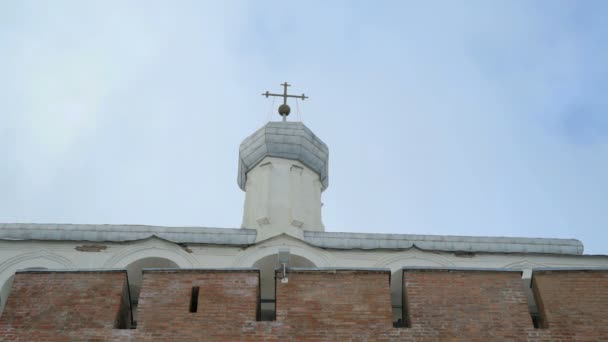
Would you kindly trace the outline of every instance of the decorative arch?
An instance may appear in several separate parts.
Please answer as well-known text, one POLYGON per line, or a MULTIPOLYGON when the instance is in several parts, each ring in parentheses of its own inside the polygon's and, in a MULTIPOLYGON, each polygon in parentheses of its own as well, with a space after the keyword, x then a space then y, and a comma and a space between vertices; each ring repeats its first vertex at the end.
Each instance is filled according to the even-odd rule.
POLYGON ((57 254, 44 249, 38 251, 23 253, 6 260, 0 264, 0 274, 4 273, 8 269, 14 268, 16 265, 27 264, 27 266, 17 267, 17 269, 23 268, 36 267, 76 269, 76 265, 69 259, 57 254), (34 260, 36 265, 31 265, 34 260))
POLYGON ((289 247, 291 254, 307 259, 318 267, 330 267, 334 265, 333 258, 330 254, 323 250, 309 246, 295 239, 289 238, 285 236, 281 236, 278 238, 268 240, 260 245, 254 246, 245 250, 238 254, 233 263, 233 267, 252 267, 259 260, 271 255, 276 255, 280 247, 289 247))
POLYGON ((170 260, 179 266, 179 268, 193 268, 198 266, 198 262, 195 258, 178 246, 155 238, 142 242, 136 243, 125 247, 104 263, 103 268, 124 268, 136 261, 147 258, 160 258, 170 260))
POLYGON ((17 270, 21 269, 39 267, 54 269, 75 269, 76 265, 68 259, 57 254, 44 250, 39 250, 39 251, 20 254, 3 262, 0 266, 0 284, 3 286, 10 277, 14 275, 17 270))
POLYGON ((409 250, 404 252, 396 252, 380 259, 374 264, 374 267, 381 267, 390 268, 392 272, 398 270, 405 266, 421 266, 444 267, 451 267, 456 265, 453 262, 446 258, 436 254, 428 253, 413 250, 409 250))
POLYGON ((523 259, 523 260, 507 264, 503 266, 503 268, 514 269, 519 269, 523 270, 536 268, 547 267, 549 267, 548 266, 544 264, 531 261, 527 259, 523 259))

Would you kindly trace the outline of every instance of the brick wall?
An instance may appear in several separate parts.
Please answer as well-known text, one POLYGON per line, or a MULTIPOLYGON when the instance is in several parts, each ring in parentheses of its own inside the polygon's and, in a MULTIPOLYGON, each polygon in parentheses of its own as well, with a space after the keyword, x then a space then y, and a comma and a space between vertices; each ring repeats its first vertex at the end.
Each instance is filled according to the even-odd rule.
POLYGON ((128 302, 127 279, 126 270, 117 271, 58 272, 38 271, 30 271, 18 272, 15 276, 11 292, 0 320, 0 338, 7 340, 17 332, 22 333, 29 332, 43 334, 52 334, 68 331, 84 329, 95 329, 110 330, 118 327, 122 324, 130 323, 130 314, 128 302))
POLYGON ((255 322, 257 317, 259 297, 259 271, 251 269, 239 270, 171 270, 167 271, 159 270, 152 271, 144 270, 142 286, 139 299, 138 312, 138 329, 156 333, 161 332, 178 333, 193 336, 204 335, 211 338, 217 335, 224 336, 239 336, 241 332, 241 326, 246 322, 255 322), (192 287, 199 287, 197 312, 190 312, 192 293, 192 287))
POLYGON ((144 280, 140 297, 138 331, 135 336, 142 339, 173 340, 238 341, 293 341, 298 340, 335 341, 351 340, 355 334, 355 340, 376 340, 378 335, 384 335, 386 340, 388 331, 392 330, 390 294, 389 271, 362 271, 344 270, 318 271, 293 269, 288 272, 289 283, 283 283, 276 278, 276 321, 261 322, 256 320, 259 295, 259 274, 250 270, 244 270, 228 272, 207 270, 197 271, 178 270, 169 272, 144 272, 144 280), (194 315, 188 310, 192 286, 200 286, 199 313, 194 315))
POLYGON ((556 339, 575 340, 608 340, 608 272, 604 270, 538 270, 533 273, 532 284, 541 317, 541 323, 546 329, 546 333, 556 339))
POLYGON ((331 270, 325 271, 293 270, 288 273, 288 283, 281 283, 279 272, 276 283, 277 322, 282 323, 286 331, 285 335, 297 340, 307 338, 322 340, 339 341, 349 340, 354 337, 359 340, 374 340, 392 330, 392 308, 390 300, 390 270, 331 270))
POLYGON ((403 277, 405 293, 406 321, 410 327, 410 334, 417 336, 431 336, 443 340, 468 336, 470 340, 488 341, 511 340, 527 336, 528 332, 534 330, 521 277, 521 272, 486 270, 482 271, 472 270, 411 269, 404 271, 403 277))
POLYGON ((533 287, 547 328, 537 330, 532 325, 520 273, 488 270, 436 269, 405 269, 403 281, 409 327, 394 328, 391 321, 390 270, 328 270, 292 269, 288 271, 288 284, 276 279, 277 321, 261 322, 256 320, 259 304, 259 272, 252 269, 234 270, 145 270, 139 302, 139 321, 136 329, 118 329, 119 323, 128 307, 124 298, 127 280, 124 272, 29 272, 17 274, 10 297, 0 322, 0 341, 104 341, 108 340, 127 341, 301 341, 425 341, 450 340, 473 341, 525 340, 532 341, 567 340, 599 340, 608 339, 608 271, 539 271, 534 274, 533 287), (192 289, 199 286, 198 305, 196 312, 190 312, 192 289))

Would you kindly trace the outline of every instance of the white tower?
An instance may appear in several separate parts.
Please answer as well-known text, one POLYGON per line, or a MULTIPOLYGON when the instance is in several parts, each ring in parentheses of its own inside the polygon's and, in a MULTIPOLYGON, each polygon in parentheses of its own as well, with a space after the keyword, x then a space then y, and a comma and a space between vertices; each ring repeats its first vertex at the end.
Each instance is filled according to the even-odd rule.
MULTIPOLYGON (((302 238, 304 230, 313 231, 323 231, 321 194, 328 186, 328 147, 301 122, 284 122, 270 122, 255 132, 241 143, 239 151, 239 166, 238 185, 246 192, 242 228, 258 229, 257 242, 283 233, 302 238)), ((285 118, 289 113, 289 107, 284 103, 278 111, 285 118)), ((294 97, 285 93, 281 96, 294 97)), ((273 95, 266 92, 266 96, 273 95)))

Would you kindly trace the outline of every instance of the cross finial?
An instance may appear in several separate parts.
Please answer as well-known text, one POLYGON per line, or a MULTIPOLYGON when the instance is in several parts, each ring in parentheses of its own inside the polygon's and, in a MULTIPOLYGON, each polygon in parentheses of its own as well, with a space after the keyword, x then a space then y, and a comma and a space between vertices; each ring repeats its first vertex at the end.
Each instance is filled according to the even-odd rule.
POLYGON ((287 87, 292 86, 286 82, 280 85, 283 86, 284 90, 283 94, 277 94, 271 93, 267 90, 264 94, 263 92, 262 95, 267 97, 268 98, 270 96, 283 97, 283 103, 278 109, 279 114, 283 117, 283 121, 286 121, 286 117, 288 116, 290 112, 290 108, 287 104, 287 99, 288 97, 297 98, 304 100, 308 98, 305 94, 299 95, 291 95, 287 94, 287 87))

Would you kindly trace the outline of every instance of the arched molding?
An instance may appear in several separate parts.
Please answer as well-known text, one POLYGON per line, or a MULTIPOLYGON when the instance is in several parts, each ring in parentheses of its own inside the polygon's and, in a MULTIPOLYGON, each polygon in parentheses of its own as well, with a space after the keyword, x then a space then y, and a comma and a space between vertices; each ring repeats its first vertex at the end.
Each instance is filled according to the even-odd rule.
POLYGON ((136 261, 146 258, 162 258, 167 259, 175 263, 181 268, 194 268, 198 266, 198 262, 193 256, 186 252, 179 246, 159 239, 153 238, 143 242, 139 242, 126 246, 104 263, 103 268, 124 268, 136 261))
MULTIPOLYGON (((59 269, 73 269, 77 268, 73 262, 67 258, 44 249, 33 252, 29 252, 20 254, 1 263, 0 266, 0 275, 5 274, 7 270, 12 272, 11 275, 18 269, 34 267, 41 267, 59 269)), ((0 280, 3 278, 0 276, 0 280)))
POLYGON ((312 247, 296 239, 284 235, 264 241, 262 244, 250 247, 238 254, 233 263, 233 267, 252 267, 259 260, 270 255, 276 255, 281 247, 289 247, 290 254, 296 255, 305 258, 314 263, 316 267, 330 267, 334 265, 334 260, 331 254, 321 249, 312 247))
POLYGON ((375 263, 373 267, 379 267, 390 268, 393 273, 405 266, 421 266, 444 267, 452 267, 456 265, 453 262, 446 258, 435 254, 422 252, 414 250, 410 250, 403 252, 397 252, 382 258, 375 263))
POLYGON ((503 266, 503 268, 523 270, 528 269, 539 268, 544 267, 548 267, 548 265, 528 260, 529 259, 525 259, 523 260, 507 264, 503 266))

